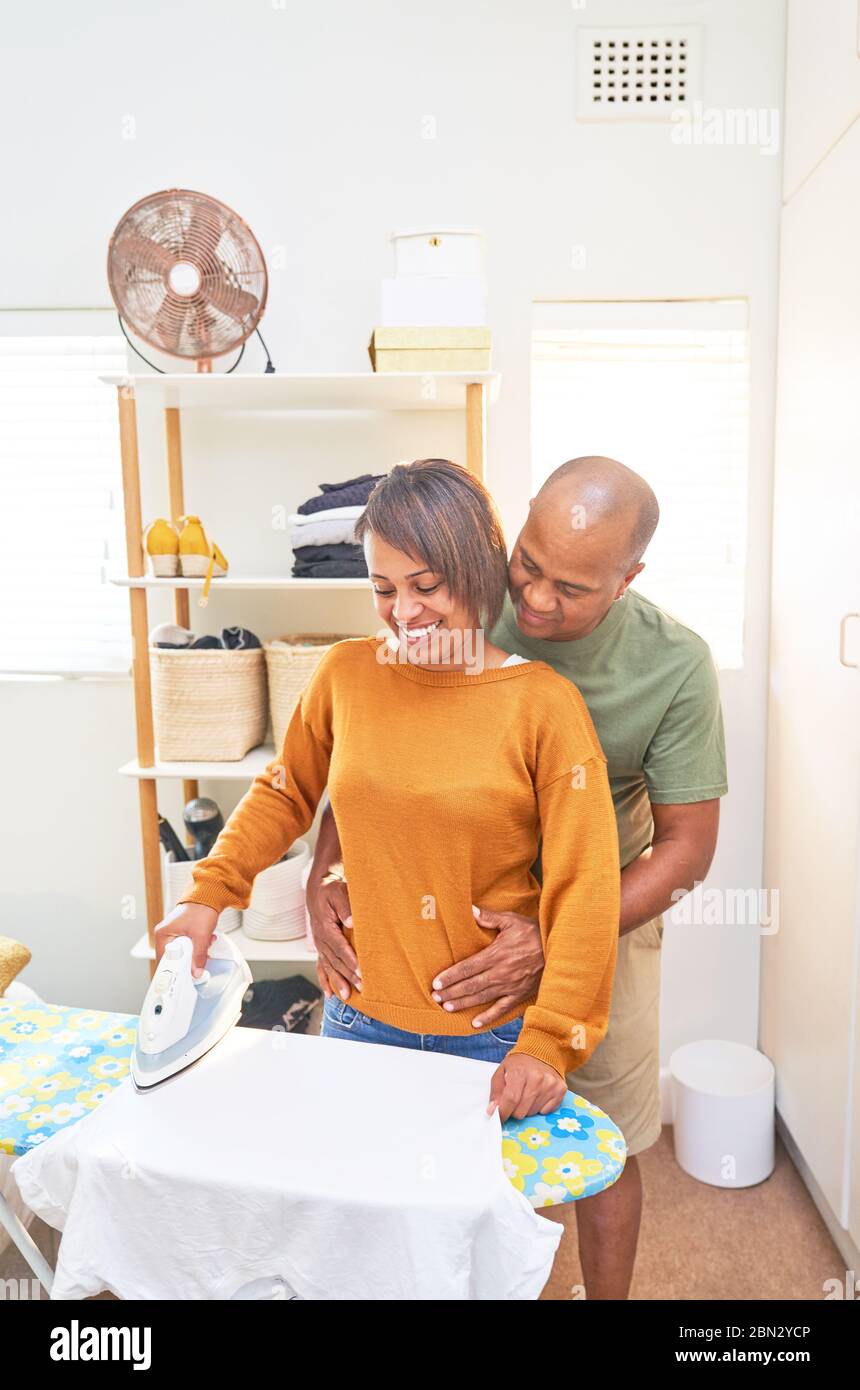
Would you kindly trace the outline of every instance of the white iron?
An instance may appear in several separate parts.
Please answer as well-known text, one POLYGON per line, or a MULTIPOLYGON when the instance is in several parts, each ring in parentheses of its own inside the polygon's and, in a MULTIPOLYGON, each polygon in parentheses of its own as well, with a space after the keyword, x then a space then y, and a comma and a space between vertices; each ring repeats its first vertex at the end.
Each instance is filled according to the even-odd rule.
POLYGON ((130 1069, 133 1084, 138 1091, 149 1090, 197 1061, 222 1039, 239 1019, 243 996, 253 978, 246 960, 228 938, 216 932, 209 950, 206 968, 197 980, 191 974, 193 947, 190 937, 178 935, 168 943, 144 999, 130 1069))

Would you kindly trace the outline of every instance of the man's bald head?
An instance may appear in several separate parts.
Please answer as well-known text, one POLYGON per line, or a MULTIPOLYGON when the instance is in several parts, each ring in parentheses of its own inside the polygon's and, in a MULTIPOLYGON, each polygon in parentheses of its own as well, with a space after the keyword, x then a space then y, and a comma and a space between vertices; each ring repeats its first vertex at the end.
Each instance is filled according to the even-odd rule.
POLYGON ((659 520, 659 508, 654 492, 644 479, 617 460, 601 456, 583 456, 565 462, 550 475, 534 499, 531 510, 537 519, 546 508, 572 515, 574 508, 581 508, 587 527, 609 523, 618 536, 623 554, 619 555, 619 563, 626 571, 638 564, 653 535, 659 520))

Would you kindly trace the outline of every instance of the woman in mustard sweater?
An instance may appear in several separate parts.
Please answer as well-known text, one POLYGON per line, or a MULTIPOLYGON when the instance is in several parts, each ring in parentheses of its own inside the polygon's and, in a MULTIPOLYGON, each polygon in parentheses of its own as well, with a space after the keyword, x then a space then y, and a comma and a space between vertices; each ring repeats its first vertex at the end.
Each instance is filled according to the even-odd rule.
POLYGON ((195 942, 195 967, 202 967, 218 914, 225 906, 247 907, 255 875, 280 859, 295 839, 307 831, 327 787, 338 827, 352 910, 350 938, 360 966, 361 988, 326 1000, 323 1035, 439 1051, 497 1062, 487 1106, 502 1118, 550 1112, 566 1094, 565 1073, 585 1063, 606 1033, 618 938, 620 875, 616 824, 603 754, 583 698, 545 663, 510 656, 484 638, 500 612, 506 588, 506 548, 491 498, 472 474, 443 459, 396 466, 377 486, 359 523, 383 636, 339 641, 323 657, 291 718, 280 754, 255 781, 230 817, 208 857, 193 868, 194 885, 156 931, 158 958, 172 935, 188 934, 195 942), (539 918, 546 964, 537 995, 486 1029, 475 1031, 467 1011, 447 1012, 431 998, 436 974, 486 945, 492 934, 474 920, 475 902, 539 918), (541 847, 542 887, 530 872, 541 847))

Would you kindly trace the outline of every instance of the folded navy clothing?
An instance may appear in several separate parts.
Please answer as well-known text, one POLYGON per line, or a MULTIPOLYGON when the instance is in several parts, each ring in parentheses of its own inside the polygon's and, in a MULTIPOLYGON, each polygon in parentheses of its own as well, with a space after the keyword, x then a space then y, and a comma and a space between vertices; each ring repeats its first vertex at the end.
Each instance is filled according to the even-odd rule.
POLYGON ((361 577, 367 577, 368 572, 363 554, 359 557, 343 559, 330 559, 302 565, 301 563, 294 565, 292 573, 294 577, 344 578, 361 577))
POLYGON ((327 492, 334 492, 346 487, 350 487, 359 483, 374 482, 378 481, 383 475, 376 475, 365 474, 359 475, 352 479, 333 483, 319 483, 320 491, 327 492))
POLYGON ((329 560, 356 560, 363 557, 363 549, 361 545, 345 543, 326 544, 303 546, 294 549, 294 557, 296 564, 301 565, 311 564, 329 560))
POLYGON ((342 483, 320 484, 322 495, 308 499, 297 508, 298 515, 310 515, 337 507, 365 505, 376 484, 384 475, 369 475, 365 474, 342 483))

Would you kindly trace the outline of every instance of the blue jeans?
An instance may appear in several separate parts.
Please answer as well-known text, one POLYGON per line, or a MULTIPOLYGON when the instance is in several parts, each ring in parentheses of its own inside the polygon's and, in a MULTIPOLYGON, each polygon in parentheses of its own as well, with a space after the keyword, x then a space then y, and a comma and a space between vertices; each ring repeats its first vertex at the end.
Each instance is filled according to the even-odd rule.
POLYGON ((405 1031, 377 1021, 360 1012, 335 995, 325 1000, 321 1036, 388 1045, 446 1054, 499 1064, 518 1039, 522 1025, 522 1017, 467 1036, 422 1034, 405 1031))

